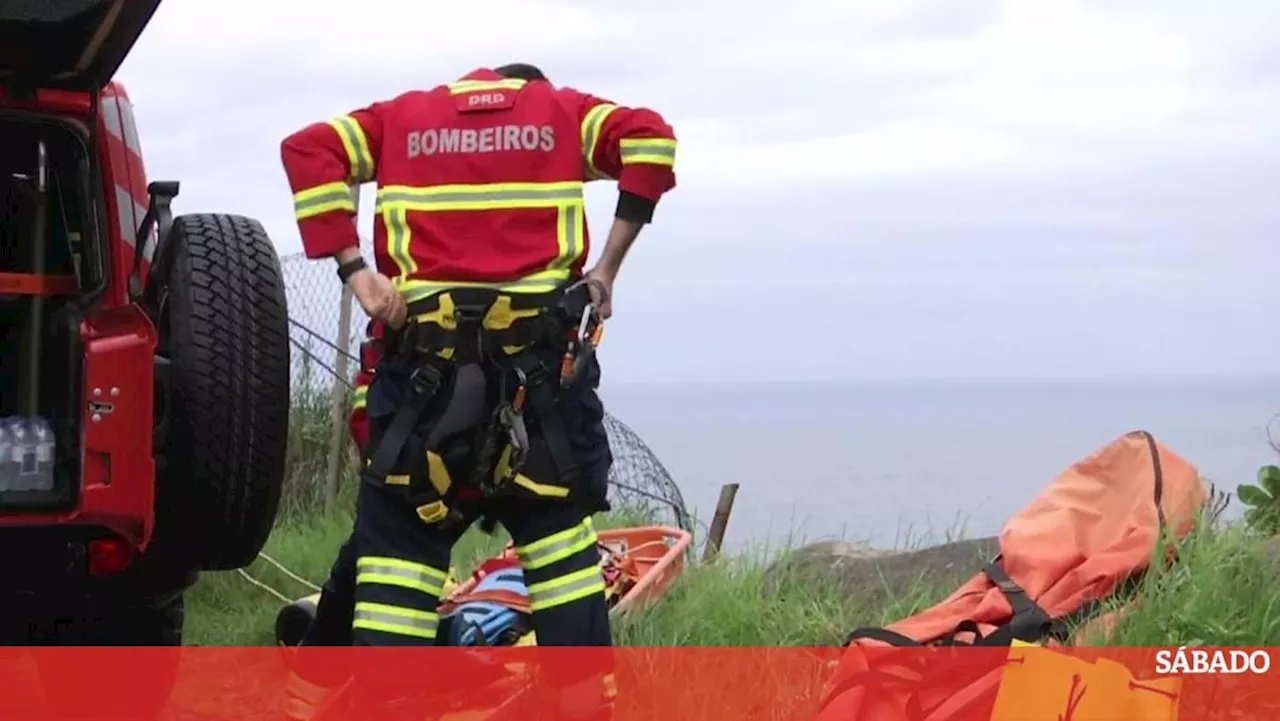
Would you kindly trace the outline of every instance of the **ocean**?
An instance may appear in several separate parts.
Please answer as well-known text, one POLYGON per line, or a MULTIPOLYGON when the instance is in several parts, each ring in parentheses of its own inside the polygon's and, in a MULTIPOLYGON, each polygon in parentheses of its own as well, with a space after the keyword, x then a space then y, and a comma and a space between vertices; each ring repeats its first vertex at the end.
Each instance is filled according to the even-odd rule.
MULTIPOLYGON (((1259 466, 1280 460, 1268 442, 1268 427, 1280 408, 1280 376, 1060 380, 906 381, 757 385, 604 384, 600 390, 607 409, 642 438, 678 483, 688 506, 703 523, 709 521, 722 483, 741 484, 725 542, 729 548, 772 546, 832 538, 868 541, 879 546, 902 546, 998 532, 1001 524, 1068 465, 1130 430, 1147 429, 1162 443, 1197 466, 1204 478, 1233 493, 1238 483, 1252 483, 1259 466)), ((1228 515, 1240 510, 1234 501, 1228 515)))

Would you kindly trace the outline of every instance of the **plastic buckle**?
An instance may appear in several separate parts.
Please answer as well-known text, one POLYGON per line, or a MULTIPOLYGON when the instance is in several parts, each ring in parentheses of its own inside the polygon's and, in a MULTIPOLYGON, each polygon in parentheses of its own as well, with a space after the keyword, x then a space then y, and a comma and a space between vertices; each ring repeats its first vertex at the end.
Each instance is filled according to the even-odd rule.
POLYGON ((459 326, 470 323, 478 323, 483 317, 488 310, 487 306, 468 304, 470 305, 459 305, 455 306, 454 311, 455 322, 459 326))
POLYGON ((431 524, 440 522, 448 516, 448 510, 443 501, 437 500, 417 507, 416 510, 418 516, 423 522, 431 524))
POLYGON ((360 471, 359 476, 360 481, 371 485, 378 486, 385 485, 386 478, 374 472, 370 465, 366 462, 366 466, 360 471))
POLYGON ((429 365, 421 365, 414 369, 410 375, 410 382, 414 392, 417 394, 433 394, 438 390, 441 380, 441 374, 439 370, 429 365))
POLYGON ((487 306, 461 305, 455 308, 454 315, 456 328, 459 335, 473 334, 478 341, 482 330, 482 322, 488 311, 487 306))
POLYGON ((455 326, 458 340, 455 344, 455 360, 461 363, 475 353, 483 355, 484 349, 484 335, 483 320, 488 312, 488 306, 466 305, 457 305, 454 311, 455 326))
POLYGON ((517 377, 520 381, 521 385, 528 389, 532 389, 538 387, 546 381, 550 373, 546 366, 541 362, 533 358, 532 354, 526 354, 526 368, 516 367, 517 377))

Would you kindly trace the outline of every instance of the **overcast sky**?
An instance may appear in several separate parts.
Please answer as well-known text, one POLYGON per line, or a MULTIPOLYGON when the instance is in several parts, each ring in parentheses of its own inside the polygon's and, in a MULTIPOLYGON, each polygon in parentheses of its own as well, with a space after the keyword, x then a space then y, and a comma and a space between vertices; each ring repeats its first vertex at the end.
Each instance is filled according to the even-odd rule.
MULTIPOLYGON (((301 126, 415 87, 430 87, 482 66, 523 60, 541 65, 555 82, 663 112, 678 132, 678 183, 623 268, 602 355, 611 381, 769 378, 970 377, 1273 372, 1280 368, 1280 307, 1280 3, 1270 0, 848 0, 645 2, 522 0, 449 3, 414 0, 166 2, 120 74, 134 100, 151 179, 181 178, 180 211, 240 212, 263 220, 283 255, 301 250, 277 147, 282 137, 301 126)), ((614 189, 595 183, 589 193, 592 232, 601 240, 610 222, 614 189)), ((369 193, 361 227, 372 229, 369 193)))

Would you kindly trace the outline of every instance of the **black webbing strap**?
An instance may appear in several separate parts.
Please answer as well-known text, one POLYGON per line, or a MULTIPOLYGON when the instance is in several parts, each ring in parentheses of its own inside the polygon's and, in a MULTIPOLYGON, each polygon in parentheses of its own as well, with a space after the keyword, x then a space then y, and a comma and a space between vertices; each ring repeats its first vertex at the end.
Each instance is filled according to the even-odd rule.
MULTIPOLYGON (((470 305, 459 305, 455 311, 457 329, 446 330, 434 324, 411 321, 401 330, 391 332, 387 338, 388 362, 411 367, 408 398, 402 402, 372 453, 369 462, 361 473, 361 480, 378 485, 384 485, 412 433, 424 422, 423 416, 431 402, 439 393, 444 381, 444 372, 434 365, 439 361, 434 353, 449 346, 455 350, 454 356, 448 362, 453 365, 478 361, 478 328, 485 309, 470 305), (445 337, 445 333, 454 345, 436 344, 445 337), (456 341, 470 338, 474 341, 456 346, 456 341)), ((440 500, 440 493, 433 488, 415 488, 410 492, 426 501, 440 500)), ((448 405, 441 403, 435 414, 443 415, 448 405)))
POLYGON ((964 620, 959 623, 951 633, 938 639, 934 644, 938 646, 968 646, 983 645, 984 636, 981 631, 977 623, 971 620, 964 620), (958 637, 963 634, 968 634, 972 637, 972 641, 960 641, 958 637))
POLYGON ((947 646, 1009 646, 1014 639, 1029 642, 1037 642, 1050 635, 1058 636, 1063 633, 1061 626, 1030 598, 1024 589, 1011 579, 1001 566, 998 558, 983 569, 984 574, 1009 602, 1011 611, 1009 621, 987 635, 982 634, 977 623, 971 620, 961 621, 953 631, 927 644, 884 628, 859 628, 850 633, 843 642, 846 647, 861 637, 898 647, 917 647, 926 645, 947 646), (964 634, 972 635, 972 641, 961 641, 957 638, 964 634))
POLYGON ((458 348, 464 357, 475 356, 499 357, 505 354, 504 347, 532 346, 557 340, 562 326, 551 318, 548 312, 535 317, 518 319, 510 328, 499 330, 481 330, 475 334, 467 334, 461 329, 447 329, 433 323, 416 323, 404 343, 420 353, 428 353, 447 348, 458 348))
POLYGON ((408 473, 410 481, 407 485, 388 486, 386 481, 413 433, 423 426, 433 426, 446 412, 447 404, 440 404, 433 410, 429 410, 432 400, 439 396, 443 373, 435 367, 424 365, 413 371, 409 386, 409 397, 400 405, 373 452, 360 477, 362 482, 394 490, 406 499, 424 522, 448 528, 465 519, 457 509, 446 505, 443 492, 428 478, 424 479, 412 471, 408 473))
POLYGON ((867 627, 856 629, 848 634, 843 644, 846 648, 858 639, 865 639, 877 641, 899 647, 919 647, 925 644, 902 634, 897 633, 884 628, 867 627))
POLYGON ((578 471, 563 418, 557 405, 557 392, 559 385, 545 366, 532 353, 526 353, 516 359, 516 367, 524 372, 528 406, 540 428, 560 483, 571 487, 577 479, 578 471))
POLYGON ((402 451, 433 398, 438 394, 442 381, 442 371, 429 365, 421 365, 410 375, 409 398, 400 405, 361 474, 361 480, 376 485, 383 485, 396 464, 402 451))
POLYGON ((1011 617, 1008 622, 985 637, 979 637, 974 645, 989 646, 1009 646, 1014 639, 1027 642, 1038 642, 1053 631, 1053 618, 1029 597, 1024 589, 1011 579, 996 560, 984 567, 983 572, 1009 602, 1011 610, 1011 617))
MULTIPOLYGON (((452 348, 452 355, 446 362, 454 366, 473 363, 519 370, 523 375, 527 407, 541 430, 558 479, 569 486, 576 480, 578 470, 563 420, 557 407, 559 384, 533 350, 548 347, 563 351, 565 329, 575 310, 580 316, 590 294, 585 287, 573 291, 544 294, 507 294, 488 289, 463 288, 447 291, 453 307, 451 328, 421 318, 441 310, 440 296, 433 296, 409 304, 409 315, 414 318, 403 331, 391 334, 388 351, 420 369, 435 371, 435 381, 429 393, 415 393, 398 409, 361 478, 384 484, 410 435, 423 421, 422 417, 432 397, 439 391, 439 372, 425 363, 443 358, 439 351, 452 348), (504 295, 514 311, 539 310, 537 314, 516 318, 509 327, 496 330, 483 328, 483 321, 495 302, 504 295), (509 354, 507 348, 523 347, 523 351, 509 354)), ((476 462, 471 475, 472 484, 487 489, 496 458, 497 411, 493 421, 480 437, 476 462)))
POLYGON ((457 328, 446 328, 432 322, 413 322, 405 336, 406 350, 422 353, 433 353, 444 348, 456 348, 455 358, 460 362, 475 362, 470 356, 474 353, 481 357, 500 357, 506 354, 504 347, 534 346, 546 342, 557 343, 563 327, 555 312, 566 294, 561 291, 533 294, 522 293, 514 294, 486 288, 456 288, 409 303, 408 316, 415 319, 440 311, 440 296, 447 293, 453 305, 457 328), (538 310, 539 314, 515 319, 508 328, 498 329, 480 328, 481 322, 491 307, 503 297, 514 312, 538 310))

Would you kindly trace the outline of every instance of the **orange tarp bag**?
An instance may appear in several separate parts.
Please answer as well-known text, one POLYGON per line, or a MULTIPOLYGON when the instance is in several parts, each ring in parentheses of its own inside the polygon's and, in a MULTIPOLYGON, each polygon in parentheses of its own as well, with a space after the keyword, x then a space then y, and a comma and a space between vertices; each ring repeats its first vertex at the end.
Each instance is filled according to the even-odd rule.
POLYGON ((1172 558, 1172 543, 1190 533, 1207 497, 1196 468, 1144 432, 1134 430, 1067 468, 1030 503, 1009 519, 999 534, 999 554, 980 572, 943 601, 884 628, 860 628, 851 633, 816 721, 944 719, 990 718, 1006 658, 1002 653, 992 663, 965 663, 957 659, 966 655, 943 647, 1009 647, 1015 640, 1051 646, 1072 643, 1071 630, 1097 615, 1103 602, 1144 573, 1165 538, 1165 558, 1172 558))
POLYGON ((1023 721, 1027 719, 1062 719, 1066 721, 1092 719, 1113 719, 1127 721, 1177 721, 1181 678, 1173 677, 1147 681, 1135 681, 1127 666, 1103 657, 1093 662, 1015 640, 1003 672, 990 721, 1023 721))

